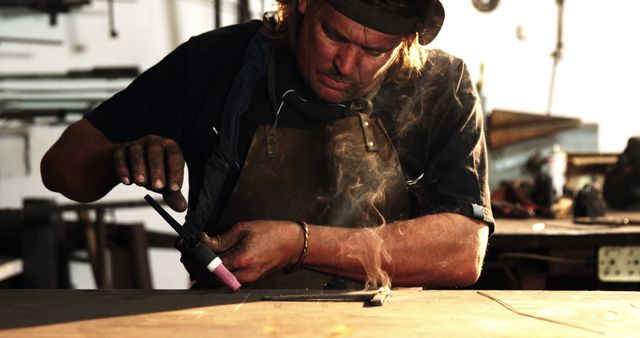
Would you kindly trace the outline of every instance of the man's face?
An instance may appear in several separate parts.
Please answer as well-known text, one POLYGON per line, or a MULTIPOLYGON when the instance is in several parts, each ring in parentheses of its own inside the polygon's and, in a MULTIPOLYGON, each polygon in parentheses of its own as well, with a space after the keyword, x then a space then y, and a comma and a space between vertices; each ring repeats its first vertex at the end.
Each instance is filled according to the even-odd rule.
POLYGON ((352 20, 338 12, 327 2, 315 0, 300 0, 298 4, 298 11, 304 15, 297 37, 297 59, 302 75, 307 83, 318 97, 329 102, 344 102, 366 94, 376 86, 377 82, 384 74, 402 40, 401 36, 382 33, 366 27, 352 20))

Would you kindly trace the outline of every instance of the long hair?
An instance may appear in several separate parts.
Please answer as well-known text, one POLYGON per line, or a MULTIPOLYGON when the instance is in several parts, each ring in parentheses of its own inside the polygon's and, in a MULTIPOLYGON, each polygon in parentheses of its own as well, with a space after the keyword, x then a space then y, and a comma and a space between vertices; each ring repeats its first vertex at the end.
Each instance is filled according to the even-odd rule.
MULTIPOLYGON (((420 75, 427 61, 428 52, 427 48, 419 43, 419 37, 417 32, 403 37, 399 50, 389 70, 387 80, 402 82, 420 75)), ((277 12, 273 18, 275 22, 272 28, 274 35, 285 40, 288 46, 294 51, 296 47, 296 37, 302 18, 302 17, 297 11, 297 6, 298 0, 277 0, 277 12)), ((411 6, 406 3, 411 1, 388 0, 369 0, 370 2, 383 4, 388 7, 391 6, 405 11, 412 10, 411 6)), ((310 1, 325 1, 323 0, 307 0, 310 1)))

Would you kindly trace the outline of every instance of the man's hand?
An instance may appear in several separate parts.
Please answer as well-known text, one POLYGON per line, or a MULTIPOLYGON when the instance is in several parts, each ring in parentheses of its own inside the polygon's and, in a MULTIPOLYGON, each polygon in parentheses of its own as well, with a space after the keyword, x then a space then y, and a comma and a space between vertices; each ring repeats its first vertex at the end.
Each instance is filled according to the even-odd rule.
POLYGON ((242 283, 250 283, 297 263, 304 242, 303 231, 299 225, 294 222, 280 221, 264 221, 241 222, 237 224, 227 232, 217 236, 209 237, 204 235, 202 241, 218 254, 226 266, 236 277, 242 283))
POLYGON ((147 135, 135 141, 124 144, 118 147, 114 154, 113 160, 115 172, 120 182, 126 185, 135 184, 163 194, 164 201, 174 210, 180 212, 187 209, 187 201, 180 191, 183 181, 185 160, 179 146, 174 140, 153 135, 147 135))
POLYGON ((181 150, 175 141, 157 136, 150 135, 133 142, 122 144, 112 142, 86 119, 82 119, 69 126, 41 160, 41 171, 43 183, 49 190, 61 193, 68 198, 85 203, 94 201, 102 197, 120 182, 127 184, 135 183, 157 192, 162 192, 168 205, 176 211, 184 211, 188 205, 180 190, 183 180, 184 160, 181 150))

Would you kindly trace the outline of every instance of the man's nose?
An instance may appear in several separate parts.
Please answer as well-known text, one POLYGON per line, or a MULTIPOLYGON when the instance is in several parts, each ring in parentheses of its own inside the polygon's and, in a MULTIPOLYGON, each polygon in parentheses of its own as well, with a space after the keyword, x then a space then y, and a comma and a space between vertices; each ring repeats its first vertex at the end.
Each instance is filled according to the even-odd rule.
POLYGON ((358 63, 358 52, 357 47, 352 45, 348 45, 340 49, 334 58, 333 63, 336 70, 340 75, 348 77, 352 75, 355 71, 358 63))

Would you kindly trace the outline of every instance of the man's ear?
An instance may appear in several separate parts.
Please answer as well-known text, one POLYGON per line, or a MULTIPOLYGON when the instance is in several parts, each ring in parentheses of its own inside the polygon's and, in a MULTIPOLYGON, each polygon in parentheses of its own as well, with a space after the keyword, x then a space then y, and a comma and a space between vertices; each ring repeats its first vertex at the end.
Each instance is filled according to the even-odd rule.
POLYGON ((297 6, 297 10, 299 13, 300 14, 305 14, 308 5, 308 1, 310 0, 298 0, 297 6))

